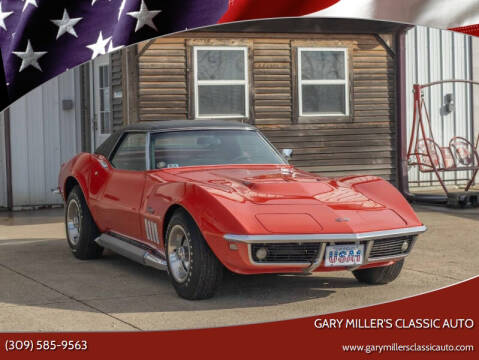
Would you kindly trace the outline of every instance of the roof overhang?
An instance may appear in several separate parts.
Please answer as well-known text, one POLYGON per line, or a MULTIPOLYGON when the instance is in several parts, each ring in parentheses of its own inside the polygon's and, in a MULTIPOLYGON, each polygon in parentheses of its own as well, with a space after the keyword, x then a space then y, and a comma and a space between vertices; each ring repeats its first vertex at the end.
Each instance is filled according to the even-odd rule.
POLYGON ((279 18, 255 20, 243 21, 210 26, 194 30, 196 32, 247 32, 256 33, 260 32, 275 33, 316 33, 339 34, 369 34, 374 33, 378 34, 391 33, 397 33, 413 27, 414 25, 395 22, 374 20, 342 18, 293 17, 291 18, 279 18))

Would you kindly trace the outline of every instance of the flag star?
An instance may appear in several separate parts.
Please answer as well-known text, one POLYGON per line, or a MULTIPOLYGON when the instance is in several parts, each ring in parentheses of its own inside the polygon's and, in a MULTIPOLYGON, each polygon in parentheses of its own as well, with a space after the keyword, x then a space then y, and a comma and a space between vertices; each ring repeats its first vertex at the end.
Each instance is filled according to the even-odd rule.
POLYGON ((68 13, 66 9, 64 9, 63 18, 60 20, 51 20, 53 23, 59 27, 56 39, 60 38, 63 34, 68 33, 78 38, 78 36, 74 28, 74 27, 78 22, 82 20, 82 18, 70 18, 68 13))
POLYGON ((153 21, 153 18, 157 16, 161 11, 162 10, 155 10, 149 11, 144 1, 145 0, 142 0, 140 10, 138 11, 133 12, 129 12, 127 13, 128 15, 137 19, 137 23, 136 25, 135 32, 136 32, 142 28, 146 25, 147 25, 157 31, 159 30, 157 28, 153 21))
POLYGON ((113 43, 113 39, 109 44, 107 52, 110 53, 120 49, 124 47, 124 45, 120 45, 116 47, 114 47, 113 43))
POLYGON ((14 52, 12 53, 22 59, 22 63, 20 67, 19 72, 23 71, 26 67, 32 66, 41 71, 43 71, 42 70, 38 62, 39 59, 46 54, 48 53, 46 52, 36 52, 34 51, 32 46, 30 40, 28 40, 27 47, 25 51, 23 52, 14 52))
POLYGON ((21 0, 25 2, 25 4, 22 11, 23 13, 28 6, 30 4, 38 8, 37 0, 21 0))
POLYGON ((12 13, 13 15, 13 11, 9 11, 3 12, 2 8, 2 4, 0 1, 0 27, 7 31, 7 29, 5 23, 5 19, 9 17, 12 13))
POLYGON ((104 55, 106 52, 105 48, 108 43, 111 39, 111 37, 104 39, 101 30, 100 32, 96 43, 87 46, 93 53, 91 59, 95 58, 99 55, 104 55))

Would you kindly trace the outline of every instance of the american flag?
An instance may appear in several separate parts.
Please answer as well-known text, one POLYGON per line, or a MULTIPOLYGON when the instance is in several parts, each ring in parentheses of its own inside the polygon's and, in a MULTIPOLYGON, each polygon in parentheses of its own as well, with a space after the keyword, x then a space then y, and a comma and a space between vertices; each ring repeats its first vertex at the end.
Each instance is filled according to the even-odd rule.
POLYGON ((160 1, 150 0, 0 0, 0 46, 5 80, 1 82, 1 108, 5 107, 34 88, 68 69, 106 53, 137 42, 165 34, 216 23, 228 8, 228 0, 164 0, 160 1))
POLYGON ((412 22, 426 14, 434 17, 441 4, 449 4, 446 15, 436 16, 437 21, 448 17, 453 25, 456 17, 461 31, 479 35, 479 26, 463 26, 479 22, 459 21, 459 17, 479 13, 479 0, 464 0, 455 3, 451 10, 451 0, 243 0, 0 0, 0 50, 3 63, 0 67, 0 110, 31 90, 68 69, 101 55, 134 43, 170 33, 203 26, 239 20, 291 16, 302 16, 320 11, 318 15, 328 16, 330 9, 335 16, 365 17, 412 22), (416 14, 411 13, 411 6, 416 6, 416 14), (326 9, 324 15, 320 10, 326 9))

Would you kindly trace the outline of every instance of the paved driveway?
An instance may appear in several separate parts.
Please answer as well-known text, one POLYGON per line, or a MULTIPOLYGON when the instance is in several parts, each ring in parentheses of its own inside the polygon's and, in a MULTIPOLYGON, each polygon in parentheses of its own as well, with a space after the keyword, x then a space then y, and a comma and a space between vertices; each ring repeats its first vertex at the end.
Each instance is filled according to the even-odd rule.
POLYGON ((72 331, 95 330, 150 330, 196 328, 270 321, 315 315, 354 308, 405 297, 446 286, 479 274, 479 263, 476 256, 479 252, 479 209, 460 210, 415 206, 420 217, 430 230, 420 238, 401 275, 395 282, 382 286, 367 286, 359 284, 349 272, 333 272, 309 276, 287 275, 245 276, 227 275, 216 297, 210 300, 188 301, 177 297, 165 273, 139 265, 109 252, 101 260, 79 261, 73 257, 66 243, 61 209, 16 213, 13 217, 7 213, 0 213, 0 331, 72 331))

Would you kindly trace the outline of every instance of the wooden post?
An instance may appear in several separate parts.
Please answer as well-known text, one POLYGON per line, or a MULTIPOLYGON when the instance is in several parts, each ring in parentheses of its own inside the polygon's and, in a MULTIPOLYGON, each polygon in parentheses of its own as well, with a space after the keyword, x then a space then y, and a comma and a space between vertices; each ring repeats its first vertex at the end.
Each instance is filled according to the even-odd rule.
POLYGON ((139 87, 138 85, 139 81, 138 56, 138 49, 136 45, 127 48, 124 53, 125 59, 123 62, 123 75, 125 80, 124 83, 125 89, 123 99, 126 100, 126 110, 125 112, 128 124, 135 123, 140 121, 138 108, 139 98, 139 87))

